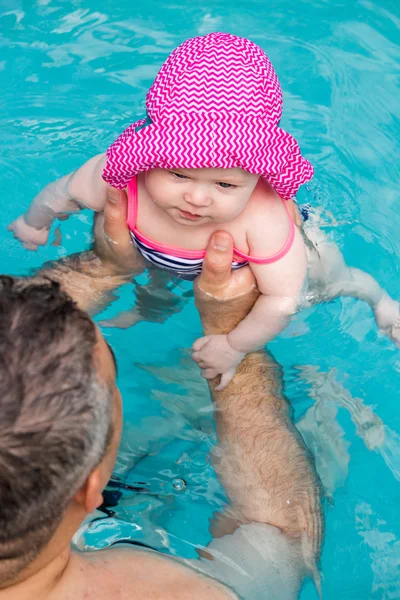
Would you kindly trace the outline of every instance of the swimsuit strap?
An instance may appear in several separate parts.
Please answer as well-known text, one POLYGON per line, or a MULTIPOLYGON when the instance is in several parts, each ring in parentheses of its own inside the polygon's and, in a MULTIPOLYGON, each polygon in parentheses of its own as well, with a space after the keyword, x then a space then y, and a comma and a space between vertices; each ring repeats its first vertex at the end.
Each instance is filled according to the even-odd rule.
POLYGON ((127 224, 130 230, 135 231, 136 227, 137 214, 138 208, 138 198, 137 179, 135 176, 128 184, 128 203, 127 220, 127 224))
MULTIPOLYGON (((137 239, 146 244, 152 249, 156 251, 180 258, 197 259, 203 259, 205 256, 205 250, 191 250, 164 244, 155 241, 143 235, 136 227, 138 208, 138 195, 137 178, 135 177, 128 182, 128 204, 127 223, 129 228, 133 233, 137 239)), ((276 253, 271 256, 265 258, 248 255, 234 248, 234 256, 240 259, 238 262, 248 262, 256 264, 271 264, 278 261, 288 253, 292 246, 295 235, 295 225, 287 207, 286 201, 282 200, 284 206, 289 219, 289 230, 287 238, 281 249, 276 253)))
POLYGON ((276 253, 270 256, 265 258, 253 257, 244 253, 240 251, 235 248, 235 255, 249 262, 256 264, 270 264, 274 263, 278 261, 286 255, 292 247, 295 235, 295 225, 293 221, 292 217, 288 209, 286 201, 282 199, 283 204, 285 208, 289 221, 289 230, 287 238, 284 244, 280 250, 276 253))

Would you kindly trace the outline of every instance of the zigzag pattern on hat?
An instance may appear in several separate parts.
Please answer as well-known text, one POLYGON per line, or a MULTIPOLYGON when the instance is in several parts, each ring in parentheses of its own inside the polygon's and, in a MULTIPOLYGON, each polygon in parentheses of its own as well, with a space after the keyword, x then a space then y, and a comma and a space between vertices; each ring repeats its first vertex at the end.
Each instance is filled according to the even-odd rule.
POLYGON ((146 102, 150 116, 154 121, 159 115, 176 111, 195 112, 208 112, 214 110, 218 112, 227 112, 244 115, 264 116, 277 124, 281 116, 282 104, 282 96, 278 80, 271 63, 263 51, 250 41, 227 34, 217 33, 189 40, 175 50, 166 61, 147 95, 146 102))
POLYGON ((108 158, 103 174, 104 179, 116 188, 124 188, 137 173, 152 168, 203 168, 212 167, 227 168, 240 167, 250 172, 263 175, 282 198, 288 199, 294 196, 300 186, 312 177, 313 169, 310 163, 302 157, 296 140, 278 126, 282 111, 282 97, 280 85, 273 67, 265 53, 255 44, 245 39, 223 33, 215 33, 186 41, 171 54, 160 70, 146 97, 146 108, 153 123, 137 131, 143 120, 128 127, 106 152, 108 158))

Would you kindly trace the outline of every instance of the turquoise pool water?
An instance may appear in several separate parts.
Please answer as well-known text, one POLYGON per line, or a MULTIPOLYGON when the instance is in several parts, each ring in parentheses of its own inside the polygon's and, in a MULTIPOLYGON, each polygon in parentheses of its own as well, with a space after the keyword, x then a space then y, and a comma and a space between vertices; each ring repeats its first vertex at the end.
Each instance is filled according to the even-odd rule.
MULTIPOLYGON (((285 105, 282 125, 299 140, 303 152, 317 167, 311 192, 302 191, 300 200, 308 200, 320 209, 323 226, 338 243, 349 263, 371 272, 393 296, 399 298, 400 206, 398 197, 400 134, 400 9, 396 0, 367 1, 311 0, 230 3, 226 0, 193 1, 186 7, 174 2, 119 2, 86 0, 29 2, 0 0, 0 99, 2 198, 0 205, 0 272, 23 274, 49 260, 90 246, 92 216, 87 212, 61 224, 62 241, 60 246, 48 246, 35 253, 24 251, 6 230, 6 225, 26 208, 31 199, 47 182, 73 170, 91 156, 103 151, 125 126, 143 114, 144 95, 162 61, 184 38, 218 29, 253 38, 267 51, 281 79, 285 105)), ((377 331, 371 312, 363 303, 350 299, 343 299, 302 312, 270 348, 284 367, 287 391, 302 433, 316 453, 321 475, 332 501, 326 506, 327 530, 322 562, 325 600, 400 599, 400 464, 399 351, 377 331)), ((125 428, 118 469, 119 473, 135 462, 137 467, 126 476, 128 481, 147 481, 152 493, 125 500, 120 520, 104 522, 85 534, 85 544, 99 546, 121 536, 141 539, 175 555, 194 556, 193 544, 207 543, 207 518, 225 499, 208 463, 207 452, 213 441, 213 427, 206 390, 185 351, 202 329, 186 285, 181 284, 174 291, 183 299, 183 310, 163 323, 141 323, 134 328, 105 330, 118 358, 125 413, 125 428)), ((116 301, 99 319, 111 318, 132 304, 133 286, 126 285, 116 301)), ((305 587, 302 597, 307 600, 317 597, 311 585, 305 587)))

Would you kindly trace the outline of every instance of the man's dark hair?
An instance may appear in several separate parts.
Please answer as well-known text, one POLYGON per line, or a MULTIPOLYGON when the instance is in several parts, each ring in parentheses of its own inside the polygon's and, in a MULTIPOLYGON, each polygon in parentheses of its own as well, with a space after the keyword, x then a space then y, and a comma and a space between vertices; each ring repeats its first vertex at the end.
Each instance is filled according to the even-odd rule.
POLYGON ((35 559, 54 533, 71 499, 94 467, 98 465, 104 455, 112 435, 112 392, 97 374, 93 359, 96 337, 95 326, 87 314, 79 309, 68 295, 61 290, 59 284, 42 278, 15 278, 0 275, 0 588, 12 583, 22 570, 35 559))

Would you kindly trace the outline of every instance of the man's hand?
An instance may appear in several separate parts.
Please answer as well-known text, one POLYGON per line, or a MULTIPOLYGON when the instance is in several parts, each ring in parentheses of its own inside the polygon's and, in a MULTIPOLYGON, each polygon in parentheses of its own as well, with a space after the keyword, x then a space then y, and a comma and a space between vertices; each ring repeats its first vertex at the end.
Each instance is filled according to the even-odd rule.
POLYGON ((108 192, 104 212, 96 215, 94 231, 95 239, 95 246, 94 250, 96 254, 100 259, 103 265, 108 267, 112 274, 121 274, 126 273, 135 274, 144 269, 144 262, 133 245, 127 224, 127 197, 125 191, 110 189, 108 192))
POLYGON ((250 269, 246 267, 232 272, 233 238, 226 232, 218 231, 211 236, 208 244, 201 274, 195 283, 195 291, 196 303, 202 319, 205 333, 212 334, 197 340, 193 346, 193 358, 199 365, 202 370, 202 375, 207 379, 212 379, 221 374, 221 380, 216 390, 222 390, 230 382, 236 372, 236 368, 245 355, 233 349, 227 341, 227 335, 251 309, 259 294, 255 284, 255 279, 250 269))
POLYGON ((76 301, 80 308, 92 314, 97 313, 115 299, 114 290, 132 279, 137 274, 143 270, 143 263, 132 243, 126 222, 127 200, 125 193, 113 190, 106 202, 104 212, 98 215, 95 227, 96 240, 94 250, 79 253, 68 256, 58 261, 47 264, 39 270, 39 274, 60 282, 65 291, 76 301))
POLYGON ((200 276, 196 279, 195 286, 195 292, 197 303, 200 304, 204 301, 210 300, 231 300, 239 296, 244 295, 250 292, 254 292, 256 288, 255 279, 249 267, 246 267, 232 272, 233 242, 231 235, 223 231, 217 231, 211 237, 207 246, 205 258, 200 276))

